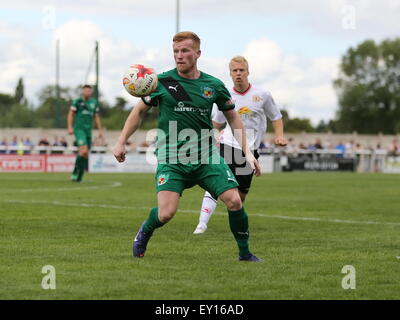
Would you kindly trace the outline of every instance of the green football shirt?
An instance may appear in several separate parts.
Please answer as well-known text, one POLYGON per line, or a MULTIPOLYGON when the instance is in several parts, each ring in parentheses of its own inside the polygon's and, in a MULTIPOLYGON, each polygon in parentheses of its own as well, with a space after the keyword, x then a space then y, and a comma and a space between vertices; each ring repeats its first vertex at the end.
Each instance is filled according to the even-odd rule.
POLYGON ((98 105, 96 99, 90 98, 87 100, 83 99, 83 96, 73 100, 71 107, 71 110, 75 111, 74 123, 73 124, 74 129, 91 130, 93 126, 93 118, 95 114, 99 112, 98 105))
POLYGON ((180 76, 175 68, 171 70, 158 75, 158 84, 156 90, 149 96, 142 98, 143 102, 148 105, 159 108, 158 130, 157 137, 157 158, 159 163, 169 163, 198 164, 209 155, 216 152, 215 141, 210 133, 213 128, 211 117, 212 110, 214 103, 218 106, 218 109, 222 111, 234 109, 234 105, 229 92, 221 80, 220 80, 201 71, 199 79, 187 79, 180 76))

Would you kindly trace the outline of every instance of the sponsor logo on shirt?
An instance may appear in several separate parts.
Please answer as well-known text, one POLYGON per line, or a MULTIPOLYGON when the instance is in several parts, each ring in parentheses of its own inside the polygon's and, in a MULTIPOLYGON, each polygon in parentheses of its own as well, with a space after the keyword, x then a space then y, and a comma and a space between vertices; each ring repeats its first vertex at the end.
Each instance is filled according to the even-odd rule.
POLYGON ((208 98, 210 99, 214 97, 214 90, 212 88, 208 87, 203 87, 203 93, 203 97, 208 98))
POLYGON ((245 106, 241 107, 238 111, 238 112, 240 115, 244 114, 248 114, 252 112, 249 107, 245 106))
POLYGON ((174 108, 174 111, 181 112, 195 112, 199 113, 203 116, 207 115, 208 113, 208 109, 206 108, 195 107, 187 106, 182 102, 179 102, 177 107, 176 105, 174 108))
POLYGON ((253 112, 249 107, 245 106, 241 107, 238 111, 239 114, 242 119, 248 119, 252 116, 253 112))

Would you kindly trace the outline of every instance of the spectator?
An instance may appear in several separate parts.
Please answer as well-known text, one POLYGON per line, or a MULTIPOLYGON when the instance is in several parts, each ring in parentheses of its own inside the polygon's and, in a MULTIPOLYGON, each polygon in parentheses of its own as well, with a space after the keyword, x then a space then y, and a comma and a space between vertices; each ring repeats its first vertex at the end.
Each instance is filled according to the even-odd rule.
POLYGON ((317 137, 315 144, 314 143, 314 147, 316 150, 320 149, 324 149, 322 145, 321 140, 318 138, 317 137))
POLYGON ((23 146, 27 147, 28 148, 24 150, 24 154, 30 154, 34 146, 33 142, 31 141, 29 137, 26 137, 24 141, 22 142, 23 146))
POLYGON ((10 146, 18 146, 18 140, 17 136, 13 136, 13 138, 10 144, 10 146))
POLYGON ((302 141, 299 145, 299 149, 304 150, 308 149, 307 148, 306 146, 302 141))
POLYGON ((44 137, 39 141, 38 145, 41 146, 49 146, 50 144, 47 138, 45 137, 44 137))
POLYGON ((34 144, 33 143, 30 139, 29 137, 26 137, 24 141, 23 142, 24 145, 29 147, 32 148, 33 148, 34 144))
POLYGON ((398 156, 400 153, 399 154, 400 148, 400 147, 397 139, 393 139, 391 144, 388 150, 389 151, 389 155, 392 156, 398 156))
POLYGON ((60 142, 59 142, 61 146, 66 147, 68 147, 68 144, 65 138, 66 137, 61 137, 60 142))
POLYGON ((54 140, 53 146, 57 147, 62 146, 60 141, 59 140, 57 135, 56 137, 55 135, 54 140))
POLYGON ((309 144, 308 148, 307 149, 311 151, 314 151, 323 149, 323 147, 320 139, 318 138, 317 138, 315 143, 313 144, 309 144))
POLYGON ((380 153, 385 151, 382 147, 381 143, 377 143, 376 147, 374 151, 376 152, 374 153, 380 153))
POLYGON ((5 139, 4 137, 0 143, 0 154, 5 154, 7 151, 7 145, 8 145, 6 137, 5 139))
POLYGON ((346 152, 346 147, 341 140, 338 145, 336 145, 335 149, 341 152, 338 156, 339 157, 341 157, 342 158, 346 152))
POLYGON ((356 143, 354 150, 354 152, 357 152, 355 153, 363 151, 363 148, 360 143, 356 143))
POLYGON ((25 153, 24 146, 24 142, 23 138, 20 138, 18 142, 17 153, 19 155, 23 155, 25 153))
POLYGON ((355 144, 353 140, 351 140, 347 143, 346 143, 345 147, 347 152, 354 152, 355 144))
POLYGON ((18 140, 17 136, 13 136, 12 140, 11 141, 8 146, 9 153, 12 154, 16 154, 18 149, 18 140))

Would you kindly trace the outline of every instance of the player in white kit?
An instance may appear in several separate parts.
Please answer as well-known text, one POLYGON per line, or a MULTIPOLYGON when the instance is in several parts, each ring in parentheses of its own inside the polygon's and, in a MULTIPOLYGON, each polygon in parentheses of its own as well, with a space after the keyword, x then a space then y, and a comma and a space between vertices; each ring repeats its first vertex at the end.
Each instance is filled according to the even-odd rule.
MULTIPOLYGON (((262 88, 250 84, 248 80, 249 72, 248 62, 244 57, 236 56, 229 63, 230 73, 234 86, 230 91, 232 99, 235 104, 235 109, 239 114, 246 130, 247 143, 256 158, 259 158, 258 150, 267 127, 267 117, 271 120, 274 128, 275 136, 274 141, 276 145, 285 146, 287 142, 283 134, 283 125, 281 113, 270 93, 262 88)), ((239 193, 243 203, 248 193, 254 173, 249 163, 246 162, 245 157, 228 124, 221 132, 219 139, 221 155, 229 166, 236 179, 239 184, 239 193)), ((193 234, 200 234, 206 231, 208 222, 216 207, 217 201, 207 191, 203 199, 200 214, 199 223, 193 234)), ((217 111, 213 118, 213 124, 216 129, 221 129, 226 122, 223 112, 217 111)))

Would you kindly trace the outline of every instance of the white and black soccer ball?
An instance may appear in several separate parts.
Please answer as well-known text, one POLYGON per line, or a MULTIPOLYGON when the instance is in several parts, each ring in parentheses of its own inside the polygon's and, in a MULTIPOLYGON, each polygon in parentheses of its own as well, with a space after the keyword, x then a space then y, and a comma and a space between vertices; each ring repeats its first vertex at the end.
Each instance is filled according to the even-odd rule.
POLYGON ((138 97, 144 97, 149 95, 154 92, 157 86, 158 82, 158 78, 156 73, 153 68, 146 67, 140 64, 135 64, 130 66, 126 72, 123 77, 123 84, 128 93, 133 96, 138 97))

